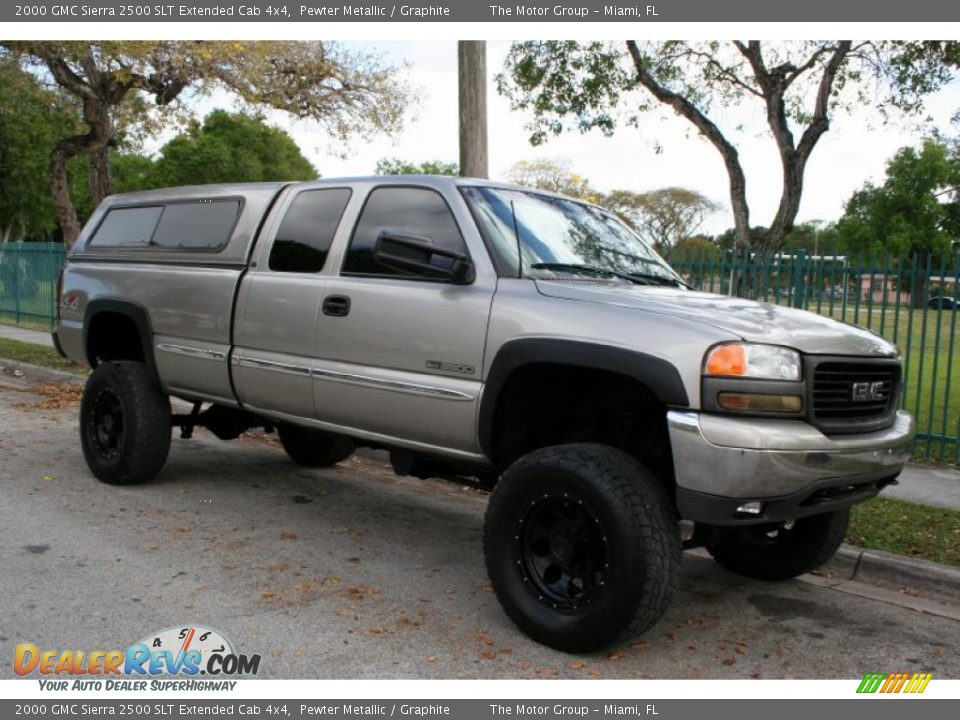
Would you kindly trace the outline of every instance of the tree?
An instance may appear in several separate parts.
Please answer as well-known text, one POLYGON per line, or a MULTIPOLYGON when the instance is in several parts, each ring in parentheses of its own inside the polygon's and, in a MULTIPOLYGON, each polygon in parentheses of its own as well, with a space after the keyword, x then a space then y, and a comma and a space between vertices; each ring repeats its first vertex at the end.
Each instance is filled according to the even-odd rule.
POLYGON ((57 93, 45 89, 35 77, 25 72, 13 61, 0 59, 0 179, 0 241, 49 236, 56 228, 53 216, 48 165, 49 149, 58 138, 74 131, 76 126, 73 110, 57 93))
MULTIPOLYGON (((161 186, 154 177, 155 161, 151 158, 128 148, 111 154, 109 158, 114 193, 127 193, 161 186)), ((87 157, 77 157, 71 162, 68 173, 70 192, 77 214, 78 219, 81 223, 86 221, 97 207, 90 194, 88 180, 87 157)), ((49 209, 48 221, 54 225, 52 207, 48 181, 44 189, 46 204, 49 209)))
POLYGON ((230 182, 252 182, 286 180, 309 180, 318 177, 317 171, 303 155, 293 139, 283 130, 268 125, 260 118, 242 113, 231 114, 223 110, 214 110, 202 123, 192 122, 187 131, 170 140, 160 151, 160 156, 152 169, 148 171, 148 183, 155 187, 230 182))
POLYGON ((913 112, 921 108, 923 96, 949 80, 950 72, 941 55, 933 52, 911 55, 911 44, 839 41, 775 43, 747 42, 618 42, 528 41, 512 45, 504 73, 498 76, 499 91, 509 97, 514 108, 533 111, 531 142, 538 144, 570 127, 570 118, 581 132, 595 128, 612 135, 627 103, 626 122, 636 124, 642 114, 656 107, 669 108, 682 117, 719 152, 726 169, 738 245, 765 254, 779 250, 793 226, 802 197, 804 174, 810 155, 836 115, 853 106, 876 100, 879 114, 895 111, 913 112), (782 191, 777 211, 762 239, 751 237, 750 215, 746 197, 746 178, 731 131, 722 128, 714 108, 754 101, 762 110, 782 168, 782 191))
POLYGON ((81 229, 70 195, 66 167, 71 158, 81 155, 90 156, 90 193, 95 204, 112 190, 108 153, 117 142, 118 131, 137 125, 150 129, 150 124, 170 119, 171 114, 154 112, 163 108, 172 108, 187 89, 199 94, 220 87, 232 92, 247 106, 266 106, 320 122, 326 132, 337 142, 355 133, 366 138, 377 132, 398 130, 408 98, 407 90, 397 78, 397 69, 383 63, 378 57, 354 52, 331 43, 280 41, 247 42, 227 41, 110 41, 92 43, 71 41, 6 41, 2 45, 26 64, 45 73, 80 105, 85 130, 59 139, 50 154, 51 186, 57 221, 68 244, 73 244, 81 229))
MULTIPOLYGON (((868 183, 847 201, 844 215, 837 224, 838 233, 846 246, 856 250, 902 259, 909 263, 914 256, 919 269, 925 269, 928 263, 934 263, 960 248, 954 245, 958 236, 957 208, 960 203, 960 151, 934 139, 927 139, 919 148, 903 147, 888 163, 884 183, 878 186, 868 183)), ((922 307, 926 299, 926 276, 921 274, 913 289, 913 302, 916 307, 922 307)))
POLYGON ((417 163, 396 158, 383 158, 377 161, 375 172, 378 175, 432 175, 455 176, 459 175, 459 165, 454 162, 448 162, 440 160, 428 160, 417 163))
POLYGON ((636 230, 638 234, 654 246, 659 253, 666 255, 680 242, 694 235, 708 216, 721 207, 695 190, 676 187, 670 187, 642 193, 635 193, 627 191, 613 191, 605 196, 602 205, 616 212, 636 230))
POLYGON ((571 170, 570 162, 566 159, 538 159, 518 161, 507 172, 508 180, 519 185, 557 193, 591 202, 599 202, 602 194, 593 188, 587 180, 571 170))

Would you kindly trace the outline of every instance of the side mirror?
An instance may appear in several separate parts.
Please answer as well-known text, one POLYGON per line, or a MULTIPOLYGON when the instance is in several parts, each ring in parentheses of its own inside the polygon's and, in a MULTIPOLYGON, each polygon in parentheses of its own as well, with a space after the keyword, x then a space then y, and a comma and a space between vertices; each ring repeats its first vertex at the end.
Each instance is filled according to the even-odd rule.
POLYGON ((445 280, 458 283, 467 281, 472 271, 472 265, 465 254, 437 246, 425 237, 398 233, 390 230, 383 230, 378 235, 374 250, 374 258, 383 265, 390 268, 430 278, 445 280))

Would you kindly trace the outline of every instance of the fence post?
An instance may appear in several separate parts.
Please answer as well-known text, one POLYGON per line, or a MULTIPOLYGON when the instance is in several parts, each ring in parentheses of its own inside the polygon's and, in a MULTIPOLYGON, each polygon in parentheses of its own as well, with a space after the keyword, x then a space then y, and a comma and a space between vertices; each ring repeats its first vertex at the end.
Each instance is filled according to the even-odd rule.
POLYGON ((16 253, 14 256, 14 289, 15 303, 14 310, 15 322, 18 326, 20 322, 21 306, 20 289, 21 285, 20 278, 20 253, 16 253))

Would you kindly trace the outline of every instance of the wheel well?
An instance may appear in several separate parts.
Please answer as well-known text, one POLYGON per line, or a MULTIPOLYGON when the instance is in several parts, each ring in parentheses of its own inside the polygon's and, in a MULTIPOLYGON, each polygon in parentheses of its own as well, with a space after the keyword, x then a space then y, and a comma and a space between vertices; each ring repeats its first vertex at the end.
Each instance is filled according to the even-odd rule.
POLYGON ((135 321, 129 316, 119 312, 103 311, 91 317, 88 321, 86 336, 86 349, 88 361, 91 367, 95 367, 102 362, 112 360, 128 360, 145 362, 143 338, 135 321))
POLYGON ((531 363, 513 371, 502 387, 493 416, 492 459, 498 467, 504 468, 521 456, 535 449, 552 445, 577 442, 597 442, 618 448, 639 459, 671 489, 673 482, 673 465, 666 422, 666 407, 644 383, 616 372, 550 363, 531 363))

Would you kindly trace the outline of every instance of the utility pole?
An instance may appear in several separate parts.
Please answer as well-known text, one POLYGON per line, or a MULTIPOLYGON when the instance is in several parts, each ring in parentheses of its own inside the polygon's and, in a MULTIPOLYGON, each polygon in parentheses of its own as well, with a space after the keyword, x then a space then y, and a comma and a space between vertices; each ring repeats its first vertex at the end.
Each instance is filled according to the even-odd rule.
POLYGON ((468 177, 487 178, 489 174, 488 163, 486 84, 485 41, 458 41, 459 111, 460 176, 468 177))

